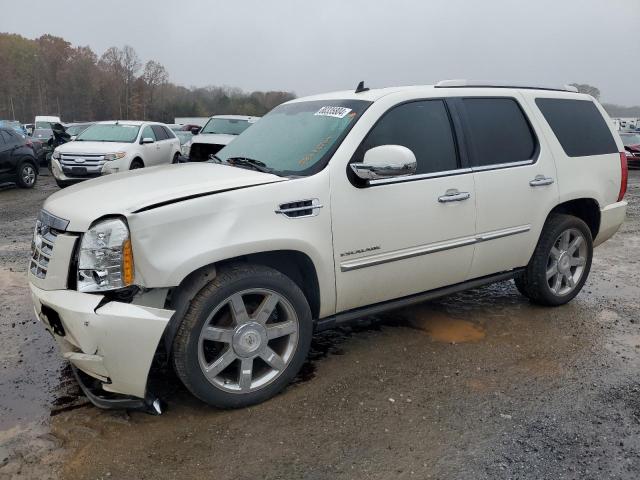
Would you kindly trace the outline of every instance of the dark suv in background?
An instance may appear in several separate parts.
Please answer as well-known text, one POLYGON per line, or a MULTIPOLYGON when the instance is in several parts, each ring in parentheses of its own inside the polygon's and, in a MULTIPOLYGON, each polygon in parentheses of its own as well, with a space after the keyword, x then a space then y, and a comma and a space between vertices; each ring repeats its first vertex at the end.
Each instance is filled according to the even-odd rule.
POLYGON ((23 188, 30 188, 35 185, 39 172, 38 163, 30 139, 26 139, 14 130, 10 128, 0 128, 0 183, 10 182, 14 182, 19 186, 23 188))

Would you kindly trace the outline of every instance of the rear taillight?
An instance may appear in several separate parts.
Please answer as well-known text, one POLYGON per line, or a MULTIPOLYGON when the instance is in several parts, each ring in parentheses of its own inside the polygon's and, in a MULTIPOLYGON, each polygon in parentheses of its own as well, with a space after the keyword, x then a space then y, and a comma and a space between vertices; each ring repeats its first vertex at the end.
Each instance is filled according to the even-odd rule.
POLYGON ((621 172, 621 181, 618 199, 620 202, 624 197, 626 193, 627 189, 628 177, 628 170, 627 157, 625 152, 620 152, 621 172))

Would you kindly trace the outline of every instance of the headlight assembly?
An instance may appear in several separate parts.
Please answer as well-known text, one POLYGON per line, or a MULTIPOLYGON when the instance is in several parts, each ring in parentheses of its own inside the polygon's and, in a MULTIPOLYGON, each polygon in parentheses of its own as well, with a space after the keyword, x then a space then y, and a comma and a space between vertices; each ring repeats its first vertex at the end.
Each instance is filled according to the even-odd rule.
POLYGON ((52 154, 52 158, 56 160, 60 160, 61 156, 59 152, 60 151, 54 150, 54 152, 52 154))
POLYGON ((128 227, 122 219, 108 219, 94 225, 83 235, 80 248, 78 261, 77 284, 78 291, 85 292, 101 292, 119 289, 133 284, 134 278, 134 268, 131 242, 128 227))
POLYGON ((112 161, 123 158, 126 156, 126 152, 116 152, 114 153, 109 153, 104 155, 104 159, 107 161, 112 161))

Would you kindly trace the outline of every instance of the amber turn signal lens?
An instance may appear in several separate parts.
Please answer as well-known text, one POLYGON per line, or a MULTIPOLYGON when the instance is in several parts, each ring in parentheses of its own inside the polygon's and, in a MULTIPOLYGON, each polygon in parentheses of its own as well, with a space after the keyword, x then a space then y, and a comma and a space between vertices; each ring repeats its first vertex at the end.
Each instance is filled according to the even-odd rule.
POLYGON ((127 286, 133 284, 134 278, 134 268, 132 248, 131 241, 130 239, 126 239, 123 245, 122 252, 122 276, 123 284, 127 286))

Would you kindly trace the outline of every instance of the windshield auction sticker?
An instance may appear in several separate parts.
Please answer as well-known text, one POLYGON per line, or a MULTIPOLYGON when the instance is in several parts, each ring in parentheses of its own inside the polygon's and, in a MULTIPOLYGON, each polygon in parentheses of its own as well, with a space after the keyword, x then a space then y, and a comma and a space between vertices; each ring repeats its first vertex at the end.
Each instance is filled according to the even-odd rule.
POLYGON ((313 115, 318 116, 324 116, 337 118, 341 119, 351 112, 350 108, 335 106, 324 106, 313 115))

